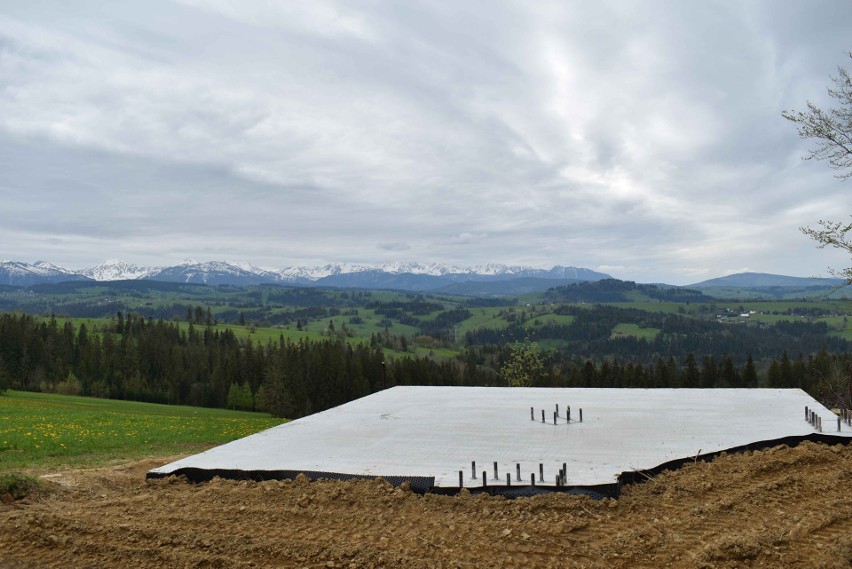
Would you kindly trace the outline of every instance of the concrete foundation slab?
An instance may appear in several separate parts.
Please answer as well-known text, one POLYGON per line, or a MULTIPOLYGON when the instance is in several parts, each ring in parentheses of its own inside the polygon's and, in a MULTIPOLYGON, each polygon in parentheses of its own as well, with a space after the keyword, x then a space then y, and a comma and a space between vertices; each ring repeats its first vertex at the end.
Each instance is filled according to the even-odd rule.
POLYGON ((817 434, 817 428, 805 416, 806 407, 822 420, 822 433, 842 441, 852 438, 852 427, 844 423, 837 432, 837 416, 799 389, 589 389, 399 386, 232 442, 150 471, 151 478, 188 472, 305 472, 360 476, 434 478, 435 488, 459 488, 460 481, 466 487, 482 487, 484 473, 486 485, 506 486, 508 473, 512 485, 530 485, 534 474, 537 486, 556 487, 559 470, 566 466, 564 486, 587 487, 616 484, 621 473, 651 469, 665 463, 768 441, 803 439, 817 434))

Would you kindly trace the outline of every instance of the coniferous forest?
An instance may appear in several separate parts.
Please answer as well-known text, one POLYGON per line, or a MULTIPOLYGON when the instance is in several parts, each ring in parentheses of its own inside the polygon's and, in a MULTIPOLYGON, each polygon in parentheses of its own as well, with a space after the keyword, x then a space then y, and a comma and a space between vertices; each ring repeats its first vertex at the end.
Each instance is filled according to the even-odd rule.
MULTIPOLYGON (((509 384, 502 371, 518 343, 531 341, 522 328, 512 326, 498 333, 485 330, 468 333, 457 357, 442 359, 404 354, 386 358, 385 347, 399 342, 389 334, 374 336, 369 343, 351 343, 341 334, 318 341, 280 339, 263 344, 238 338, 230 329, 212 326, 208 317, 182 328, 178 322, 148 319, 133 313, 118 312, 107 324, 95 328, 23 314, 0 314, 0 387, 166 403, 269 411, 278 416, 294 418, 329 408, 394 385, 466 385, 499 386, 509 384)), ((784 323, 768 332, 740 326, 724 327, 670 315, 640 315, 662 331, 652 339, 612 338, 612 323, 625 317, 618 308, 570 309, 576 319, 568 326, 539 326, 533 342, 559 337, 573 348, 543 352, 534 386, 646 388, 659 387, 792 387, 804 389, 831 405, 846 397, 844 379, 852 367, 847 341, 826 336, 818 324, 784 323)))

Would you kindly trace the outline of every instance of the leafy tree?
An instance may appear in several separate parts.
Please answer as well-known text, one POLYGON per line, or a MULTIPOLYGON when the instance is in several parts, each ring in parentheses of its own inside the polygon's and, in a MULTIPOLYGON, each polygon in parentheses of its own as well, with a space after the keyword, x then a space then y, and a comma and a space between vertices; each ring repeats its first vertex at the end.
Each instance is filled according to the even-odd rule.
MULTIPOLYGON (((837 107, 823 109, 807 100, 807 111, 783 111, 782 116, 796 125, 800 138, 815 141, 815 145, 803 159, 814 159, 827 161, 830 167, 838 171, 837 177, 844 181, 852 176, 852 78, 847 70, 838 65, 838 75, 831 78, 836 87, 827 89, 828 93, 837 103, 837 107)), ((846 236, 852 231, 852 223, 840 221, 820 220, 818 228, 800 227, 801 231, 819 243, 819 248, 832 247, 852 254, 852 238, 846 236)), ((845 279, 847 284, 852 284, 852 266, 841 270, 831 270, 832 275, 845 279)))
POLYGON ((840 360, 836 359, 828 362, 826 373, 817 372, 817 378, 813 390, 817 398, 823 403, 830 408, 849 408, 852 404, 852 380, 850 380, 850 372, 852 372, 852 367, 847 363, 846 367, 840 360))
POLYGON ((501 373, 507 384, 513 387, 530 387, 543 376, 544 366, 539 345, 535 342, 530 342, 528 338, 523 342, 516 342, 508 345, 509 356, 503 366, 501 373))
POLYGON ((80 395, 80 383, 77 377, 72 372, 68 372, 66 379, 58 383, 56 387, 56 392, 61 394, 70 395, 80 395))
POLYGON ((254 399, 249 385, 245 383, 239 385, 233 382, 230 386, 227 397, 227 407, 232 409, 245 410, 252 410, 254 406, 254 399))

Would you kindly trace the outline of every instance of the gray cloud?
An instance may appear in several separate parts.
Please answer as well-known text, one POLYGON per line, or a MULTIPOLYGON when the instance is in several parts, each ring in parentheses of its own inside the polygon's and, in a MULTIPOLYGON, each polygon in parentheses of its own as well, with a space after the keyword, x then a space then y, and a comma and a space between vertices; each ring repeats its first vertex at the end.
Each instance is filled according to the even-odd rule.
POLYGON ((463 264, 490 262, 611 267, 615 276, 643 281, 692 282, 694 275, 715 276, 733 267, 808 276, 849 261, 830 251, 817 252, 796 228, 849 209, 848 193, 823 165, 799 161, 806 149, 779 110, 802 107, 806 98, 824 104, 828 75, 845 60, 852 6, 841 2, 807 5, 767 1, 702 4, 675 2, 520 3, 338 2, 285 3, 157 0, 149 3, 51 2, 9 2, 0 7, 0 239, 1 257, 82 265, 108 257, 160 264, 188 258, 241 258, 265 266, 334 261, 385 262, 404 249, 407 258, 463 264))
POLYGON ((377 248, 384 251, 406 251, 411 249, 411 247, 408 243, 402 242, 386 242, 384 243, 378 243, 377 248))

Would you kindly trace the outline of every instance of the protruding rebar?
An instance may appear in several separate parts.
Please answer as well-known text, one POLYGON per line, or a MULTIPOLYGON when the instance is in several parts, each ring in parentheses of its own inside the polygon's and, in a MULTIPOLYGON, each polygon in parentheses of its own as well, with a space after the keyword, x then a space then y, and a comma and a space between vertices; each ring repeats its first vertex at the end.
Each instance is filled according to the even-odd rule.
POLYGON ((506 486, 509 487, 511 486, 510 472, 509 474, 507 471, 506 476, 506 486))
POLYGON ((579 410, 579 422, 583 422, 583 410, 581 407, 579 410))
POLYGON ((543 464, 544 463, 540 463, 539 468, 540 466, 539 473, 539 477, 541 481, 544 481, 543 464))
POLYGON ((495 480, 499 480, 498 469, 498 464, 495 460, 493 463, 494 477, 495 480))
POLYGON ((476 465, 475 461, 473 461, 471 462, 472 474, 472 478, 475 479, 477 478, 476 471, 476 465))
POLYGON ((459 480, 459 488, 463 488, 464 485, 463 480, 463 472, 461 469, 459 472, 458 470, 459 480))
POLYGON ((516 466, 516 478, 519 482, 521 479, 521 467, 519 463, 517 463, 516 466))
POLYGON ((544 423, 545 423, 545 411, 543 408, 541 411, 541 422, 544 423))

